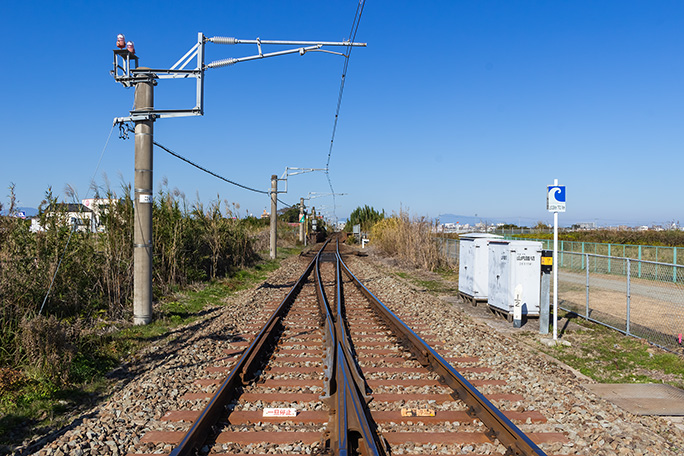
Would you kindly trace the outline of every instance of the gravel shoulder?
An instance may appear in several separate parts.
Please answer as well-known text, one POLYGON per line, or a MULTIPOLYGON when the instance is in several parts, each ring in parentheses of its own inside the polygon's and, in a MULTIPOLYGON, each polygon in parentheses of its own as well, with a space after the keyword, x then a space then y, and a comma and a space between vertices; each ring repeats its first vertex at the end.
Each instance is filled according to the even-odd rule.
MULTIPOLYGON (((510 409, 537 410, 549 419, 545 424, 522 424, 523 432, 565 432, 571 443, 544 448, 548 454, 637 455, 676 455, 684 453, 684 433, 665 419, 632 415, 591 393, 580 385, 589 381, 554 360, 512 337, 508 322, 484 315, 485 310, 448 298, 442 299, 394 275, 387 275, 398 267, 372 254, 365 258, 351 257, 348 263, 353 272, 400 316, 413 316, 425 321, 453 356, 477 356, 483 366, 491 367, 498 376, 504 371, 508 380, 507 391, 523 395, 525 401, 506 404, 510 409)), ((280 301, 294 281, 303 271, 305 260, 298 256, 283 261, 281 268, 271 273, 265 283, 230 298, 225 306, 208 309, 202 319, 170 333, 111 374, 112 384, 108 398, 76 417, 70 425, 12 450, 15 455, 37 454, 42 456, 83 455, 124 455, 132 451, 170 451, 165 447, 145 448, 139 440, 149 430, 174 430, 178 425, 159 420, 167 411, 183 408, 200 408, 202 403, 181 399, 186 392, 197 392, 192 379, 221 357, 227 342, 239 336, 243 328, 250 324, 268 302, 280 301)))
MULTIPOLYGON (((509 404, 514 408, 539 411, 548 418, 548 423, 520 426, 525 432, 553 431, 566 433, 572 443, 544 449, 548 454, 645 455, 680 455, 684 453, 684 433, 672 419, 633 415, 594 394, 581 385, 595 382, 566 365, 541 352, 528 343, 536 337, 522 339, 512 335, 521 332, 504 319, 493 315, 485 306, 474 307, 453 296, 437 296, 408 280, 397 277, 396 273, 408 272, 411 276, 426 280, 441 280, 439 275, 404 268, 389 259, 379 257, 369 250, 367 262, 354 261, 350 266, 376 295, 387 303, 399 315, 416 315, 429 324, 436 335, 446 340, 451 348, 450 356, 478 356, 483 364, 498 372, 507 371, 509 392, 521 394, 526 398, 521 404, 509 404)), ((533 319, 523 331, 538 332, 537 321, 533 319)), ((566 331, 572 331, 577 324, 568 321, 566 331)), ((451 288, 457 289, 457 283, 453 283, 451 288)))

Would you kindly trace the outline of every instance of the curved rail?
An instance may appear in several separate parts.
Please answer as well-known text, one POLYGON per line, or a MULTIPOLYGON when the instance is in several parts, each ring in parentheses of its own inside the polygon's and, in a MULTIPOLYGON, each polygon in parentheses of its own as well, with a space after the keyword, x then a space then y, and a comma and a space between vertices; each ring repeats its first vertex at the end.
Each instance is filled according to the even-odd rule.
POLYGON ((384 440, 380 437, 367 405, 371 398, 365 395, 367 386, 360 373, 356 364, 344 319, 343 298, 339 250, 335 256, 335 310, 334 313, 325 295, 320 277, 320 255, 316 261, 315 271, 317 282, 317 294, 324 319, 326 361, 326 378, 325 395, 321 398, 330 408, 328 448, 335 455, 345 456, 351 454, 382 456, 388 454, 384 440))
POLYGON ((238 396, 242 386, 248 384, 262 366, 263 360, 277 342, 283 329, 283 321, 309 275, 314 271, 316 278, 315 286, 323 323, 325 358, 325 384, 321 398, 331 409, 324 443, 330 453, 343 456, 351 455, 382 456, 389 454, 386 442, 379 434, 368 405, 372 398, 366 394, 369 390, 357 364, 351 339, 346 322, 342 284, 342 270, 368 300, 378 316, 389 326, 404 346, 411 351, 417 360, 440 375, 442 381, 454 390, 452 396, 466 403, 470 415, 481 420, 488 429, 487 435, 491 440, 498 439, 507 449, 508 455, 546 455, 499 410, 420 337, 408 327, 354 276, 341 258, 338 244, 336 248, 334 263, 335 271, 334 308, 327 299, 320 274, 321 257, 328 243, 326 242, 237 362, 210 401, 170 456, 192 455, 203 445, 214 427, 228 412, 225 407, 238 396))
MULTIPOLYGON (((412 330, 407 326, 369 290, 358 280, 340 257, 340 263, 344 272, 367 298, 377 313, 388 325, 402 344, 411 351, 418 361, 425 366, 429 366, 433 371, 440 375, 442 380, 455 391, 452 396, 461 400, 468 405, 468 414, 481 420, 488 429, 487 436, 491 439, 498 439, 508 450, 507 454, 519 456, 545 456, 544 452, 466 379, 459 373, 440 355, 412 330)), ((339 243, 336 250, 339 258, 339 243)))

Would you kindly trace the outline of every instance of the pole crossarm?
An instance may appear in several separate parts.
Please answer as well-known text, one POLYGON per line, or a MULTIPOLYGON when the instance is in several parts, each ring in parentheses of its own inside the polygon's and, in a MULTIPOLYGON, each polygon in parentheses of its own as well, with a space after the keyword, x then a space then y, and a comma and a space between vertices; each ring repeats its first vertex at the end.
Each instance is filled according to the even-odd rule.
POLYGON ((279 193, 287 193, 288 185, 288 177, 290 176, 302 174, 311 172, 320 171, 328 171, 323 168, 307 168, 291 167, 287 167, 282 175, 278 180, 285 182, 285 188, 279 193))
POLYGON ((301 46, 299 45, 307 46, 311 45, 330 46, 343 46, 366 47, 367 43, 352 42, 348 40, 344 40, 340 42, 320 41, 307 41, 285 40, 263 40, 259 38, 252 40, 245 40, 232 37, 223 37, 218 36, 214 37, 206 38, 206 40, 217 44, 228 44, 232 45, 239 44, 256 44, 257 46, 266 45, 290 45, 301 46))
POLYGON ((345 196, 349 194, 345 193, 325 193, 309 192, 308 196, 303 199, 309 200, 321 197, 332 196, 345 196))
POLYGON ((147 112, 141 112, 131 111, 131 115, 127 117, 118 117, 114 119, 114 124, 142 120, 154 120, 158 118, 164 118, 194 116, 202 116, 204 105, 204 73, 206 69, 230 66, 237 63, 296 53, 303 55, 309 52, 321 52, 348 57, 349 54, 322 49, 324 47, 343 46, 349 50, 353 47, 364 47, 368 44, 348 41, 335 42, 331 41, 262 40, 258 38, 254 40, 247 40, 230 37, 206 37, 199 31, 197 41, 170 69, 151 69, 138 66, 139 57, 126 49, 120 50, 114 50, 114 59, 113 68, 110 72, 116 81, 127 87, 132 87, 138 83, 153 79, 184 79, 193 78, 197 80, 195 107, 191 109, 163 110, 155 110, 147 112), (243 57, 222 59, 206 64, 204 60, 206 43, 225 44, 235 45, 240 44, 256 44, 258 51, 257 55, 243 57), (262 47, 267 45, 300 46, 296 48, 267 53, 263 52, 262 47), (192 61, 196 61, 194 69, 185 69, 192 61))

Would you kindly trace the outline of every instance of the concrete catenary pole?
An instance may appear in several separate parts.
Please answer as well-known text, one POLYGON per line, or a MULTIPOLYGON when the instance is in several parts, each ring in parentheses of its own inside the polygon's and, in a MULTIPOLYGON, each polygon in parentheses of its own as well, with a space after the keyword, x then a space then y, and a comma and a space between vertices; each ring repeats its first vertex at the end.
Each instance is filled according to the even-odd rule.
POLYGON ((270 226, 270 259, 275 259, 277 254, 277 182, 278 178, 277 175, 271 175, 271 189, 270 193, 271 203, 270 226))
POLYGON ((304 242, 304 223, 305 225, 304 216, 304 197, 300 198, 299 225, 299 242, 303 244, 304 242))
MULTIPOLYGON (((153 161, 153 119, 135 121, 134 196, 134 324, 139 325, 151 323, 152 315, 152 215, 153 161)), ((149 79, 136 83, 134 111, 152 111, 154 103, 153 94, 154 76, 150 75, 149 79)))
POLYGON ((312 240, 314 244, 317 242, 317 235, 316 237, 317 231, 317 226, 316 211, 315 207, 312 207, 311 215, 312 219, 312 236, 313 236, 312 240))

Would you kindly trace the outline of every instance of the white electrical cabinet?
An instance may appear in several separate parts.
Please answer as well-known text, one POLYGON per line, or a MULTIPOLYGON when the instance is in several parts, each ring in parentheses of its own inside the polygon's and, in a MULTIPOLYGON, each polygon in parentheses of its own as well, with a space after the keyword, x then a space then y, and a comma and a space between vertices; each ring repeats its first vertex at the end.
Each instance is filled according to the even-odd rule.
POLYGON ((460 236, 459 259, 459 291, 461 296, 469 300, 475 304, 478 301, 486 301, 488 296, 488 264, 489 260, 488 247, 489 240, 502 239, 502 236, 483 233, 471 233, 460 236))
POLYGON ((540 309, 541 261, 542 243, 535 241, 511 240, 491 240, 488 248, 489 258, 488 303, 490 307, 512 316, 517 293, 521 301, 522 315, 539 316, 540 309))

